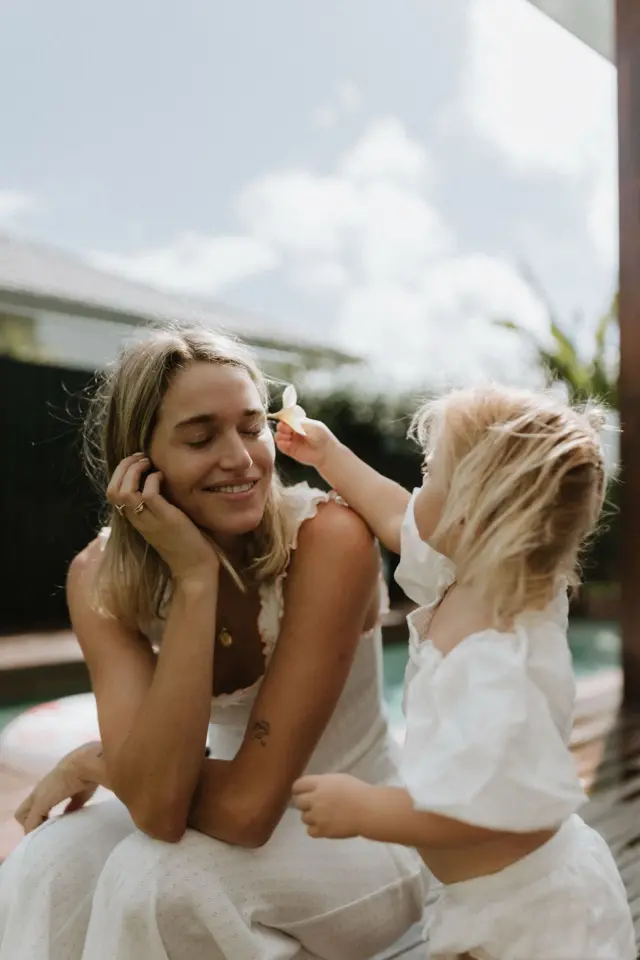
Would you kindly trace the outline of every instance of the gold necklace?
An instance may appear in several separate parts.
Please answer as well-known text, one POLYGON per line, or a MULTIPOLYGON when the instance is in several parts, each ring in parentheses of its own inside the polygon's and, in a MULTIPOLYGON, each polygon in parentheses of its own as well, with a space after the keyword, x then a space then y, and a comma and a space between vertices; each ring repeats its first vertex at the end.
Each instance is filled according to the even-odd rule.
POLYGON ((233 645, 233 638, 230 632, 224 627, 220 631, 217 638, 220 645, 227 648, 233 645))

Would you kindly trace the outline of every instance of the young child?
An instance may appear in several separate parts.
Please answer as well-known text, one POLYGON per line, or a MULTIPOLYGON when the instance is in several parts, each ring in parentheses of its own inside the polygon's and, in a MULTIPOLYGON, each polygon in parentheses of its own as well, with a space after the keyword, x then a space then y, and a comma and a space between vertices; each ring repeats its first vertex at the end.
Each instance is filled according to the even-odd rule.
POLYGON ((567 635, 567 588, 575 582, 579 549, 596 524, 604 500, 605 474, 598 429, 602 421, 596 411, 577 411, 547 395, 495 386, 455 391, 417 411, 412 430, 425 451, 425 482, 412 495, 359 460, 321 423, 305 419, 303 436, 281 421, 275 438, 280 451, 314 467, 369 524, 382 543, 402 556, 395 578, 419 608, 409 615, 410 653, 405 689, 406 738, 402 770, 406 789, 372 786, 344 774, 302 777, 294 786, 294 798, 312 837, 356 837, 415 846, 442 887, 429 928, 430 960, 466 956, 484 960, 637 960, 632 920, 622 882, 606 842, 575 813, 585 799, 569 749, 575 686, 567 635))

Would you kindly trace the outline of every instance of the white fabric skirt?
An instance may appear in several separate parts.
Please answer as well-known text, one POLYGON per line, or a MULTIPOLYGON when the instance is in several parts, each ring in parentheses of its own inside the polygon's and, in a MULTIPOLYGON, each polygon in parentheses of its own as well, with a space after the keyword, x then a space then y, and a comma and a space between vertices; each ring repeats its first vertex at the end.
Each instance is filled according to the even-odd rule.
POLYGON ((270 841, 260 849, 244 849, 222 843, 190 830, 177 845, 154 840, 136 830, 124 806, 111 800, 49 822, 27 837, 0 868, 0 960, 281 960, 319 958, 330 960, 365 960, 394 943, 410 925, 422 918, 425 895, 424 870, 413 850, 356 839, 341 841, 309 839, 298 811, 288 809, 270 841))
POLYGON ((427 929, 430 960, 453 960, 466 951, 479 960, 636 960, 637 955, 633 925, 624 887, 609 848, 599 834, 575 815, 568 819, 553 838, 531 854, 496 874, 442 887, 427 929))

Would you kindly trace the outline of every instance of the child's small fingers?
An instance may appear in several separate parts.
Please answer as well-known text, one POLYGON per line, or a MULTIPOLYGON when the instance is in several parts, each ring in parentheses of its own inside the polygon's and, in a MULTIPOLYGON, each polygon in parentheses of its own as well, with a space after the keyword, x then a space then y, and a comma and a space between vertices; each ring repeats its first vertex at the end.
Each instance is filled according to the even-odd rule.
POLYGON ((292 788, 292 793, 294 796, 300 794, 308 793, 314 790, 317 784, 317 777, 313 776, 304 776, 295 781, 292 788))
POLYGON ((307 811, 311 809, 313 804, 311 798, 311 794, 298 794, 294 796, 293 801, 296 807, 300 810, 307 811))
POLYGON ((275 434, 276 438, 280 440, 289 440, 293 439, 294 433, 293 429, 287 424, 279 420, 275 434))

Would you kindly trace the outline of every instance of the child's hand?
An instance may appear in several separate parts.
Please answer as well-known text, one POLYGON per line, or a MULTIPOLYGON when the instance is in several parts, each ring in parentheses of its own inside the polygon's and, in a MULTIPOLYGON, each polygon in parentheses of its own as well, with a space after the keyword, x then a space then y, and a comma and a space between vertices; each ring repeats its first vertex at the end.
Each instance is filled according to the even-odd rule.
POLYGON ((280 420, 275 435, 276 446, 280 451, 298 462, 311 466, 321 472, 331 449, 338 445, 337 437, 320 421, 305 419, 304 424, 305 435, 302 435, 280 420))
POLYGON ((366 814, 366 809, 370 796, 370 786, 352 776, 345 774, 328 774, 316 776, 304 776, 293 784, 293 803, 303 812, 302 819, 307 826, 309 836, 317 838, 347 838, 360 835, 366 814))

